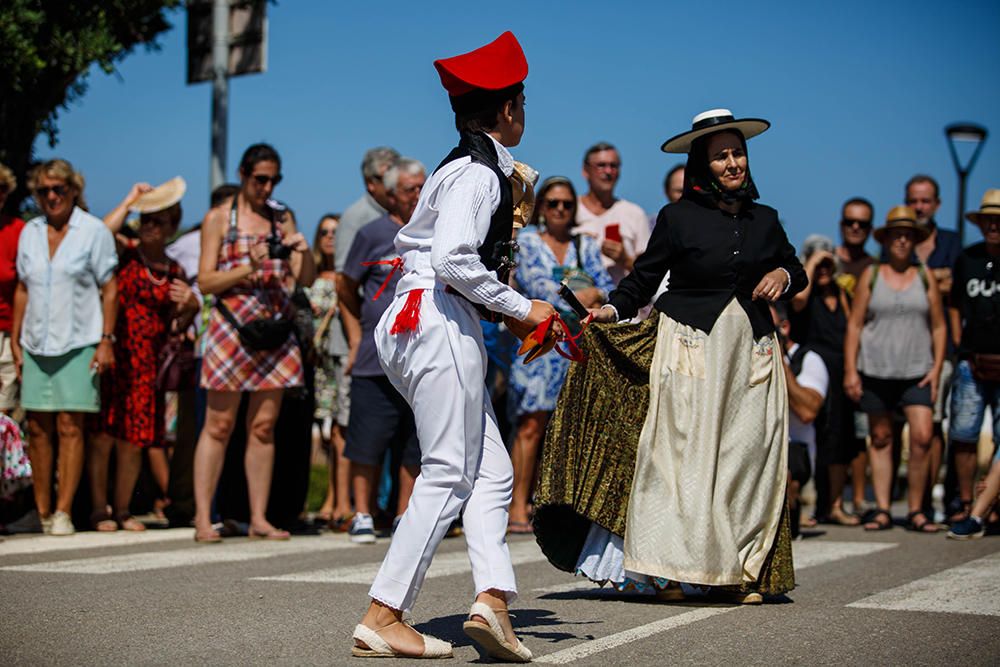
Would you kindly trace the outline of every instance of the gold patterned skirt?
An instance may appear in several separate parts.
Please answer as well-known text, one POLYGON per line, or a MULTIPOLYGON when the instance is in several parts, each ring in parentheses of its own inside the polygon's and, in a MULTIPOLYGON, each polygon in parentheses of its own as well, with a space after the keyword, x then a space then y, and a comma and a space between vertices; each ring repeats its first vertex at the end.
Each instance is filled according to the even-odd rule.
MULTIPOLYGON (((583 338, 589 361, 584 364, 572 364, 546 436, 535 499, 535 533, 545 555, 558 568, 575 573, 580 554, 593 523, 619 536, 625 536, 635 477, 637 450, 649 410, 650 394, 649 377, 662 319, 655 317, 641 323, 589 327, 583 338)), ((770 532, 762 564, 758 558, 756 577, 743 577, 736 587, 768 594, 781 594, 795 587, 787 516, 782 513, 776 530, 770 532)), ((772 494, 784 493, 784 484, 772 488, 772 494)), ((648 507, 641 514, 655 516, 655 510, 648 507)), ((698 479, 697 484, 709 485, 713 480, 698 479)), ((662 577, 664 572, 654 571, 645 573, 662 577)))

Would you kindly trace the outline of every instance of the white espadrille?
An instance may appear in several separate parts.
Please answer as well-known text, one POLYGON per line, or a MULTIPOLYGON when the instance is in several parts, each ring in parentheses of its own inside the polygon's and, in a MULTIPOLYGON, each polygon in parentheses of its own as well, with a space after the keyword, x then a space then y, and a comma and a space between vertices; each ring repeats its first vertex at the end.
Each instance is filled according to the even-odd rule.
MULTIPOLYGON (((468 619, 463 625, 463 629, 466 635, 484 649, 489 656, 497 660, 508 662, 526 663, 532 661, 532 652, 521 643, 519 639, 515 639, 517 645, 511 645, 506 639, 502 627, 497 619, 495 610, 483 603, 476 602, 472 605, 468 619), (472 620, 476 616, 484 618, 488 623, 472 620)), ((505 609, 500 612, 507 613, 505 609)))
POLYGON ((402 653, 395 650, 374 630, 362 624, 358 624, 355 628, 352 638, 365 644, 368 648, 359 647, 355 644, 352 648, 352 655, 356 657, 385 658, 436 659, 453 658, 452 646, 450 643, 428 635, 420 633, 424 643, 423 653, 416 655, 402 653))

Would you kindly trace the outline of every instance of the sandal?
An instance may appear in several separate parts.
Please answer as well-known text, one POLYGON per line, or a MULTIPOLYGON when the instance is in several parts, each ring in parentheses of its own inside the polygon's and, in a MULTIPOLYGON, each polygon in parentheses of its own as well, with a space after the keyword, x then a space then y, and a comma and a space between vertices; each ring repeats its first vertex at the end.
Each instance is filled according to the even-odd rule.
POLYGON ((100 532, 114 532, 118 530, 118 523, 112 518, 111 511, 106 510, 95 510, 90 516, 90 523, 93 530, 100 532))
POLYGON ((933 534, 939 532, 939 527, 934 522, 927 518, 926 514, 922 510, 919 510, 908 513, 906 521, 906 529, 910 531, 928 534, 933 534), (923 517, 923 522, 914 521, 917 516, 923 517))
POLYGON ((531 662, 532 654, 518 638, 513 645, 507 641, 501 625, 496 617, 497 613, 510 613, 507 609, 493 609, 484 603, 476 602, 471 607, 468 618, 463 625, 463 632, 478 645, 492 658, 506 662, 531 662), (475 616, 482 618, 487 622, 473 620, 475 616))
POLYGON ((141 532, 146 530, 146 526, 129 513, 125 512, 117 515, 116 520, 117 526, 123 530, 133 532, 141 532))
MULTIPOLYGON (((356 657, 366 657, 381 658, 385 657, 400 658, 421 658, 428 659, 453 657, 452 644, 431 636, 420 633, 424 643, 424 651, 419 655, 409 655, 397 651, 382 638, 377 631, 358 623, 352 636, 355 641, 351 654, 356 657)), ((391 627, 393 623, 385 627, 391 627)))
POLYGON ((858 526, 861 522, 860 518, 855 515, 846 513, 840 506, 832 508, 828 516, 828 520, 833 523, 843 526, 858 526))
POLYGON ((513 521, 508 523, 507 534, 513 534, 517 535, 524 534, 534 534, 533 525, 529 522, 521 522, 513 521))
POLYGON ((877 508, 866 513, 864 524, 864 530, 869 531, 881 531, 893 528, 893 524, 892 517, 889 511, 881 508, 877 508), (878 519, 883 516, 887 519, 884 523, 878 519))
POLYGON ((351 523, 354 517, 353 513, 332 517, 328 523, 328 529, 333 532, 340 533, 345 533, 349 531, 351 523))
POLYGON ((194 537, 194 541, 197 543, 212 544, 218 544, 222 542, 223 538, 217 531, 213 530, 201 533, 196 530, 194 537))
POLYGON ((290 539, 291 535, 288 531, 275 528, 265 531, 258 531, 252 528, 248 530, 247 537, 251 539, 263 539, 273 541, 286 541, 290 539))

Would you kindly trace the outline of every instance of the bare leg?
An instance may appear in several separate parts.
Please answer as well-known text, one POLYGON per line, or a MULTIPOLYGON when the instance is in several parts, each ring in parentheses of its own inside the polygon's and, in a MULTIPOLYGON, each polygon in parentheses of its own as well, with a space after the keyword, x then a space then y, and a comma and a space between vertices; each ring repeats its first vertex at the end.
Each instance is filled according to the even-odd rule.
POLYGON ((511 458, 514 470, 514 482, 510 515, 510 523, 528 523, 529 519, 528 504, 533 490, 538 461, 538 451, 550 413, 546 412, 534 412, 522 416, 511 452, 511 458))
POLYGON ((167 448, 152 447, 147 450, 149 463, 151 472, 163 498, 167 498, 169 483, 169 479, 170 463, 167 448))
POLYGON ((196 534, 206 536, 212 534, 211 508, 213 498, 223 466, 226 448, 233 429, 241 398, 240 392, 228 392, 208 391, 205 422, 195 450, 194 461, 195 520, 196 534))
POLYGON ((908 498, 909 511, 915 524, 925 532, 936 532, 937 528, 933 523, 932 518, 923 514, 922 509, 925 488, 928 480, 929 454, 933 429, 932 410, 926 406, 908 406, 904 409, 909 425, 908 498), (921 516, 925 517, 923 523, 919 520, 921 516))
MULTIPOLYGON (((495 611, 506 611, 508 608, 505 593, 496 589, 490 589, 477 595, 475 601, 485 604, 495 611)), ((508 613, 500 613, 496 617, 502 627, 506 641, 513 645, 517 645, 517 639, 512 627, 508 613)), ((474 615, 471 619, 484 623, 488 623, 487 619, 474 615)))
POLYGON ((921 502, 924 507, 929 508, 933 507, 933 490, 940 478, 944 449, 944 438, 942 430, 942 424, 940 422, 932 424, 932 434, 929 448, 927 485, 924 488, 925 502, 921 502))
POLYGON ((831 506, 828 514, 831 519, 842 525, 858 525, 860 522, 858 518, 852 515, 847 514, 843 509, 843 492, 846 484, 847 476, 847 466, 844 464, 828 464, 828 470, 830 485, 831 506))
MULTIPOLYGON (((891 506, 891 490, 893 474, 892 440, 892 417, 890 413, 869 415, 871 439, 871 446, 869 453, 876 504, 878 508, 888 511, 891 506)), ((884 525, 888 519, 884 516, 879 516, 875 521, 865 524, 865 529, 877 529, 879 524, 884 525)))
POLYGON ((332 443, 325 438, 323 432, 323 420, 314 420, 314 426, 318 426, 317 430, 319 437, 313 441, 313 460, 315 460, 320 452, 324 454, 323 458, 328 466, 327 487, 323 502, 316 513, 316 518, 328 522, 333 516, 335 493, 334 479, 335 475, 334 461, 335 453, 332 447, 332 443))
POLYGON ((335 497, 334 516, 341 517, 350 515, 352 511, 350 495, 351 489, 351 462, 343 455, 346 443, 343 427, 334 421, 331 428, 332 461, 331 472, 333 479, 335 497))
POLYGON ((984 480, 983 489, 976 499, 971 511, 971 515, 983 520, 1000 492, 1000 462, 994 462, 984 480))
POLYGON ((51 498, 52 486, 53 462, 54 456, 51 435, 54 430, 54 417, 53 413, 29 411, 27 415, 28 421, 28 454, 32 469, 33 483, 33 491, 37 510, 40 518, 48 518, 52 512, 52 502, 51 498))
POLYGON ((247 413, 247 443, 245 459, 245 467, 250 508, 250 531, 261 534, 269 534, 277 529, 267 520, 266 515, 274 461, 274 428, 279 414, 283 390, 256 391, 250 395, 247 413))
MULTIPOLYGON (((354 462, 350 462, 350 477, 355 499, 355 508, 359 514, 371 514, 371 498, 376 485, 379 470, 379 466, 354 462)), ((407 503, 409 498, 409 494, 407 494, 407 503)), ((409 491, 412 492, 412 484, 409 491)))
POLYGON ((402 465, 400 468, 399 479, 398 500, 396 516, 402 516, 405 512, 409 502, 410 497, 412 493, 416 479, 420 471, 420 467, 418 463, 415 465, 402 465))
POLYGON ((84 437, 83 433, 84 419, 83 413, 77 412, 59 412, 56 417, 56 426, 59 438, 58 479, 56 510, 71 513, 73 500, 79 485, 84 465, 84 437))
POLYGON ((865 499, 866 484, 868 475, 868 470, 869 458, 866 450, 862 449, 851 462, 851 471, 853 491, 853 503, 855 511, 860 511, 864 505, 865 499))
POLYGON ((116 446, 116 463, 115 500, 114 511, 116 519, 121 522, 126 530, 144 530, 141 524, 133 519, 129 522, 124 520, 130 517, 130 504, 133 492, 140 473, 142 462, 142 450, 124 441, 117 441, 116 446))
POLYGON ((90 486, 92 505, 92 516, 91 521, 96 529, 100 530, 100 521, 96 522, 94 520, 99 514, 107 511, 108 501, 108 476, 110 457, 114 444, 114 439, 106 433, 98 433, 92 435, 88 443, 87 464, 90 486))
MULTIPOLYGON (((421 655, 424 650, 424 643, 420 634, 411 627, 402 622, 402 612, 372 600, 368 609, 360 622, 371 629, 377 631, 384 640, 395 650, 406 655, 421 655)), ((355 644, 364 648, 369 648, 362 642, 355 640, 355 644)))

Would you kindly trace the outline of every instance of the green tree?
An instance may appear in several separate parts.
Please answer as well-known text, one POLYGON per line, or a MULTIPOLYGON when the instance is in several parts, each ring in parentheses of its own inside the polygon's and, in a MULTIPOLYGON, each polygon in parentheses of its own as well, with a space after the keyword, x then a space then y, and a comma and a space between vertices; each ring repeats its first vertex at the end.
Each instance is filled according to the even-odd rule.
POLYGON ((0 160, 14 171, 18 180, 18 191, 8 198, 7 208, 15 211, 26 194, 26 173, 32 161, 32 146, 40 133, 47 135, 50 146, 56 145, 58 112, 81 98, 87 88, 87 78, 93 64, 110 74, 115 72, 119 62, 141 45, 153 51, 158 48, 157 37, 171 28, 166 15, 171 10, 182 4, 182 0, 3 0, 0 4, 0 160))

